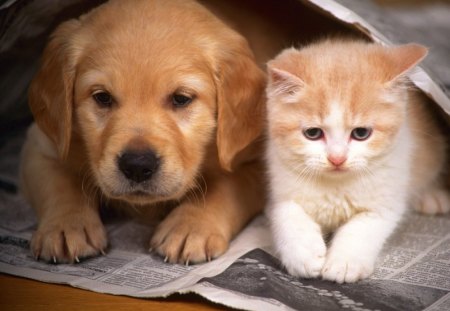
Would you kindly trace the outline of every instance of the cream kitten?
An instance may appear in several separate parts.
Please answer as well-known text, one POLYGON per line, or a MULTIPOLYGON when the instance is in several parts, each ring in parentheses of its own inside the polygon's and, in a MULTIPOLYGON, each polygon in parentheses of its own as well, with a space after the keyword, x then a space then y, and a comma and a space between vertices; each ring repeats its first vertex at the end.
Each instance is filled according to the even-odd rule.
POLYGON ((373 272, 375 260, 384 242, 394 229, 409 203, 427 214, 447 212, 450 208, 450 196, 444 186, 442 174, 447 164, 445 139, 425 106, 431 104, 417 91, 408 86, 405 73, 421 61, 427 53, 426 48, 417 44, 389 47, 356 41, 326 40, 300 50, 288 49, 268 63, 269 83, 267 88, 269 125, 267 155, 271 188, 271 204, 268 210, 275 247, 289 273, 303 277, 317 277, 338 282, 352 282, 368 277, 373 272), (323 237, 329 233, 334 233, 328 248, 323 237))

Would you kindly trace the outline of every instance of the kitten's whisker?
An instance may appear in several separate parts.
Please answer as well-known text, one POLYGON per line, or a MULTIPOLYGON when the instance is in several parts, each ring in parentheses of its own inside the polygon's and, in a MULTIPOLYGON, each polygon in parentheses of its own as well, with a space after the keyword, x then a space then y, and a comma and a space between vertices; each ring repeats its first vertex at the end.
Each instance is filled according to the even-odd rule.
POLYGON ((304 165, 303 163, 300 163, 294 171, 295 171, 297 176, 296 177, 295 184, 297 184, 302 187, 306 186, 310 186, 316 182, 319 175, 319 170, 318 170, 313 166, 304 165))
POLYGON ((374 186, 372 184, 373 178, 375 178, 375 174, 373 173, 369 167, 363 166, 362 165, 361 170, 357 170, 357 175, 358 181, 360 181, 365 189, 369 189, 374 186))
POLYGON ((425 131, 421 131, 416 129, 410 129, 411 132, 418 134, 422 134, 428 136, 428 137, 433 139, 434 138, 435 140, 436 136, 434 133, 430 133, 425 131))

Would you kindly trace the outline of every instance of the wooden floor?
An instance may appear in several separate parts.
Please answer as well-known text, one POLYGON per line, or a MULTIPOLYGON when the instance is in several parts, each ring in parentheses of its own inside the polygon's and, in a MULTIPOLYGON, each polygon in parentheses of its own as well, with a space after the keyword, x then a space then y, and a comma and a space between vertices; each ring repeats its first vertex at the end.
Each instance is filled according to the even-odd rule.
POLYGON ((96 311, 125 311, 129 310, 137 311, 142 310, 151 311, 156 310, 185 311, 191 311, 232 310, 230 309, 210 302, 197 295, 192 294, 184 295, 174 295, 164 299, 143 299, 121 296, 117 296, 97 293, 79 289, 63 285, 50 284, 27 279, 0 274, 0 311, 18 310, 25 311, 45 311, 60 310, 69 311, 73 310, 96 311))

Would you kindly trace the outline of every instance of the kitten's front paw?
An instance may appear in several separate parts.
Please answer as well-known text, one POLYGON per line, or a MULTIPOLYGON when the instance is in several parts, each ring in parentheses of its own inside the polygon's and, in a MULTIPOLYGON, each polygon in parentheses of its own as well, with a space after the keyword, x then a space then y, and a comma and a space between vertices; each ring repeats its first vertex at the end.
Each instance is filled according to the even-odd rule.
POLYGON ((363 258, 363 255, 359 256, 352 254, 347 254, 344 252, 334 251, 330 251, 327 257, 322 270, 322 278, 325 280, 334 281, 338 283, 350 283, 367 278, 373 273, 374 263, 370 260, 363 258))
POLYGON ((290 275, 308 278, 315 278, 319 276, 325 261, 326 250, 326 246, 322 236, 319 232, 313 231, 315 232, 304 232, 295 239, 292 239, 283 245, 279 245, 278 250, 282 263, 290 275))

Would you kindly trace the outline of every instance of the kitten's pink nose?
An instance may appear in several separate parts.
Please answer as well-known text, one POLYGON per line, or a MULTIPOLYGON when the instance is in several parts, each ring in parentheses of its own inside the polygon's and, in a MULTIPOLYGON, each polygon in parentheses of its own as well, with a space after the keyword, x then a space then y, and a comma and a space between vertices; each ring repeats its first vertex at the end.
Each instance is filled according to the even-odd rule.
POLYGON ((342 165, 346 160, 347 159, 345 155, 328 155, 328 159, 333 165, 337 167, 342 165))

